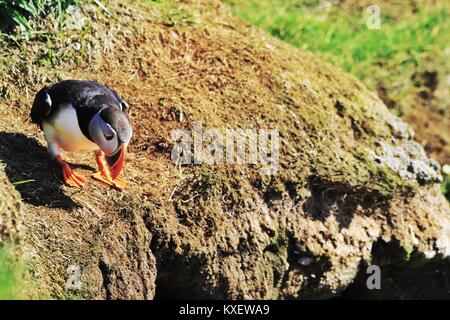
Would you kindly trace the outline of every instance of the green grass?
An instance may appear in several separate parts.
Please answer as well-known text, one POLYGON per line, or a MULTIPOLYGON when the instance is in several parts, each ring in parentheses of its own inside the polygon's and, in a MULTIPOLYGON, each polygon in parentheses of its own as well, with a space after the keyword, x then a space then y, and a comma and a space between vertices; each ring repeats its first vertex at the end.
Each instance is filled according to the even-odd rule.
POLYGON ((448 177, 445 177, 443 182, 442 185, 442 191, 445 196, 450 203, 450 176, 446 176, 448 177))
POLYGON ((5 246, 0 249, 0 300, 4 300, 21 299, 23 294, 22 290, 24 289, 22 284, 22 269, 14 259, 14 250, 12 246, 5 246))
POLYGON ((159 18, 163 24, 169 27, 172 27, 189 24, 194 24, 198 23, 198 22, 193 12, 188 11, 184 10, 176 0, 141 0, 143 3, 150 4, 160 10, 160 14, 159 18))
POLYGON ((351 13, 334 4, 328 11, 316 8, 324 1, 274 0, 228 0, 234 13, 255 25, 264 29, 273 35, 293 45, 316 53, 326 60, 340 67, 362 79, 369 88, 374 89, 380 82, 387 85, 396 98, 401 98, 409 88, 404 80, 405 76, 411 76, 417 69, 428 61, 438 59, 444 64, 447 58, 443 53, 450 42, 450 24, 448 18, 450 14, 450 5, 434 10, 419 7, 419 13, 412 15, 406 15, 397 19, 382 11, 381 29, 369 29, 366 25, 367 14, 365 10, 359 10, 351 13))
POLYGON ((5 32, 12 32, 16 26, 19 26, 22 32, 28 33, 32 33, 33 31, 30 25, 30 21, 39 17, 48 15, 51 12, 56 12, 62 25, 62 13, 68 6, 77 2, 77 0, 0 0, 0 28, 5 32))

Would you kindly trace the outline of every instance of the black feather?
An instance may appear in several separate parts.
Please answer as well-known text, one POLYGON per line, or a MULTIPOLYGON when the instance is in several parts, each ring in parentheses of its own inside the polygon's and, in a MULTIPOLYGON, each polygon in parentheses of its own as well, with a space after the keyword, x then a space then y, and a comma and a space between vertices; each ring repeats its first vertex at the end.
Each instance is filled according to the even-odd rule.
POLYGON ((32 122, 38 124, 42 129, 42 121, 51 113, 52 105, 48 103, 48 101, 46 98, 48 93, 47 92, 47 88, 44 88, 38 92, 34 100, 32 108, 30 113, 30 117, 32 122))

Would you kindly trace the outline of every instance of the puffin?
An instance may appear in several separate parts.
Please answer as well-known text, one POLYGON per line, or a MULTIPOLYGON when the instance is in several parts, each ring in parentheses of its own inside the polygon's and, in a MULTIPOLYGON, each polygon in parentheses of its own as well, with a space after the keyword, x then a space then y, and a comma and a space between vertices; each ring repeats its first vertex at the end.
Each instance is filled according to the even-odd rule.
POLYGON ((126 149, 132 136, 132 128, 129 118, 129 105, 113 90, 95 81, 83 80, 65 80, 45 87, 36 94, 30 113, 31 121, 39 126, 43 133, 48 145, 48 150, 53 161, 61 167, 64 183, 70 187, 81 188, 86 184, 86 179, 72 170, 70 166, 63 160, 60 154, 60 148, 69 152, 93 152, 100 171, 93 174, 92 178, 105 184, 120 190, 126 188, 127 182, 118 178, 123 168, 126 149))

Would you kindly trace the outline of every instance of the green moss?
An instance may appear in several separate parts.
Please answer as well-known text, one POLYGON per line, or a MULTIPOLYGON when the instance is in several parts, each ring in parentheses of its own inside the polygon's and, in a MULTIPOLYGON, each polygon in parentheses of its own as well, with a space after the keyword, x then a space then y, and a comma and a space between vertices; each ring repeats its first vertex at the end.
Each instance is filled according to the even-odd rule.
POLYGON ((282 231, 276 231, 273 237, 272 236, 273 240, 264 250, 264 252, 273 254, 278 255, 281 250, 286 249, 287 244, 288 242, 288 238, 284 230, 280 230, 282 231))
POLYGON ((24 298, 24 269, 22 265, 18 262, 17 253, 17 248, 12 245, 5 245, 0 248, 0 300, 5 300, 20 299, 24 298))
POLYGON ((219 179, 216 172, 215 172, 213 168, 209 168, 208 166, 203 166, 203 167, 195 179, 194 190, 206 195, 213 193, 218 186, 219 184, 219 179))
POLYGON ((144 3, 148 3, 157 8, 160 9, 160 15, 158 18, 161 22, 167 26, 171 27, 175 27, 182 26, 188 24, 194 24, 198 23, 196 15, 191 10, 187 10, 183 8, 180 4, 173 0, 143 0, 144 3))
POLYGON ((448 176, 446 176, 443 181, 441 187, 443 193, 446 197, 449 202, 450 200, 450 177, 448 176))

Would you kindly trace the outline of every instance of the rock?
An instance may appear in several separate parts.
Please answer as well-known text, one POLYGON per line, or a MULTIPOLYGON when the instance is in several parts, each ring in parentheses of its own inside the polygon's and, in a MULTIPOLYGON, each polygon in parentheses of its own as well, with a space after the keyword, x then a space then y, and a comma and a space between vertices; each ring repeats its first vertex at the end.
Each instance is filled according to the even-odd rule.
POLYGON ((449 164, 445 164, 442 168, 442 171, 445 175, 450 176, 450 166, 449 164))
POLYGON ((386 165, 401 177, 407 179, 416 180, 423 184, 437 182, 441 182, 443 178, 440 173, 440 165, 434 160, 427 157, 422 147, 417 142, 408 140, 408 141, 401 145, 395 146, 378 141, 377 146, 382 147, 377 152, 369 149, 367 151, 373 160, 379 165, 386 165))
POLYGON ((305 256, 300 256, 298 260, 298 264, 302 266, 309 266, 314 260, 313 258, 305 256))

